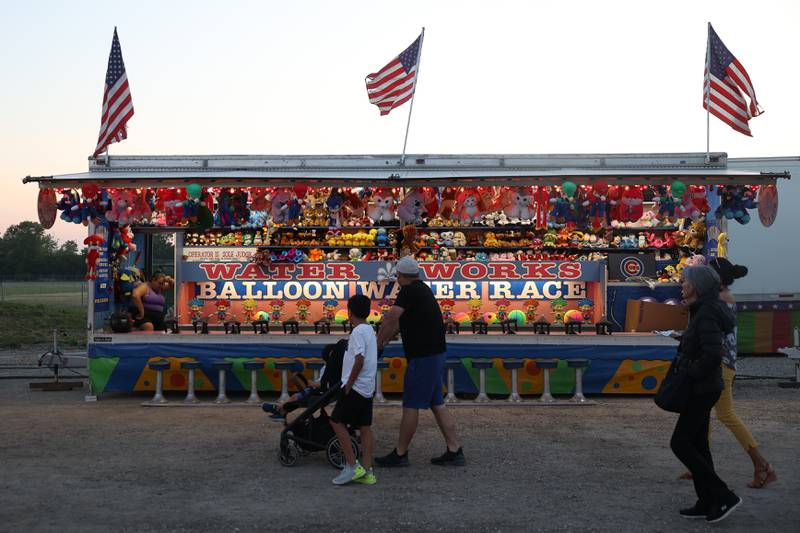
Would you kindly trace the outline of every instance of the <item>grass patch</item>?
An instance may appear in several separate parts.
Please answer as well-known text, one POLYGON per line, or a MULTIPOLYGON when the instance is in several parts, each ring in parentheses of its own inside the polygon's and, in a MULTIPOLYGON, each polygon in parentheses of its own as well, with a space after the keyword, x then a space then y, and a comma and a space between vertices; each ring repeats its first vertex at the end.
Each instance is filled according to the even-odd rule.
POLYGON ((14 282, 4 281, 0 286, 0 301, 5 303, 12 302, 26 303, 30 304, 37 303, 54 304, 60 306, 86 307, 88 299, 88 290, 84 281, 54 281, 14 282))
POLYGON ((0 303, 0 348, 17 348, 22 346, 46 343, 52 343, 52 329, 57 328, 67 334, 59 339, 59 344, 73 347, 86 345, 86 310, 78 306, 66 306, 6 302, 0 303))

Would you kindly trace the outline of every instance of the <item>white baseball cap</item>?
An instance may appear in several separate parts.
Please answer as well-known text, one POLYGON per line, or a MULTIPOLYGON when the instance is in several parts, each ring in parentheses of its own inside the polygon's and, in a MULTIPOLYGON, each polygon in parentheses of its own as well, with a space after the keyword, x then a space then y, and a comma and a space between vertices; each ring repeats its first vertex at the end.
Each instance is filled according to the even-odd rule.
POLYGON ((420 269, 418 264, 416 260, 411 255, 407 255, 398 260, 396 267, 396 272, 407 275, 415 275, 419 274, 420 269))

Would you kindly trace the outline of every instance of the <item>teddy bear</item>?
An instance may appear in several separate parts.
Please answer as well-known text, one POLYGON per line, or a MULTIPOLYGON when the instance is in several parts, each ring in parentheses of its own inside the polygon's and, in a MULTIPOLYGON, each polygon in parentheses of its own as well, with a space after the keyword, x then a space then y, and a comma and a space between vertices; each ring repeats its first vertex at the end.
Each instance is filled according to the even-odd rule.
POLYGON ((692 222, 690 227, 684 239, 683 245, 693 249, 701 249, 703 246, 703 242, 706 232, 706 226, 704 221, 700 220, 697 220, 692 222))
POLYGON ((130 217, 132 197, 130 192, 126 189, 117 189, 112 192, 112 208, 105 214, 108 221, 116 222, 121 225, 126 225, 130 223, 130 217))
POLYGON ((443 231, 440 236, 442 245, 448 247, 454 247, 454 235, 455 235, 453 231, 443 231))
POLYGON ((466 189, 458 195, 458 218, 463 225, 468 225, 480 220, 482 211, 482 202, 479 193, 475 190, 466 189))

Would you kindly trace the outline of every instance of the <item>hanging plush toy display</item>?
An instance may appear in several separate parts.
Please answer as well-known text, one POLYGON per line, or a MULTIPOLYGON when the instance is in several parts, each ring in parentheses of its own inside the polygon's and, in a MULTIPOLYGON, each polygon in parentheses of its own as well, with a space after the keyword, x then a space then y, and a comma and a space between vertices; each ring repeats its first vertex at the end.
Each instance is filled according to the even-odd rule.
POLYGON ((83 197, 80 203, 80 214, 81 222, 86 226, 89 222, 96 223, 105 218, 105 215, 110 206, 110 201, 106 191, 101 191, 97 185, 89 183, 81 187, 83 197))
POLYGON ((183 211, 182 218, 192 223, 197 223, 200 215, 200 209, 202 204, 201 197, 203 190, 202 186, 195 184, 191 184, 186 187, 186 194, 187 198, 183 201, 183 211))
POLYGON ((577 188, 576 184, 570 181, 565 181, 561 186, 559 194, 549 200, 553 207, 550 215, 551 221, 551 225, 560 227, 570 224, 574 224, 577 218, 576 207, 575 203, 577 188))
POLYGON ((749 206, 755 207, 755 202, 751 191, 744 186, 736 185, 720 186, 717 190, 717 194, 721 197, 720 204, 715 213, 716 218, 724 218, 728 220, 734 219, 741 224, 747 224, 750 220, 750 215, 746 212, 749 206))
POLYGON ((644 213, 643 206, 644 199, 641 187, 636 185, 627 185, 623 187, 620 202, 620 206, 619 221, 634 223, 641 219, 644 213))
POLYGON ((88 246, 88 250, 86 256, 87 273, 84 279, 91 280, 96 279, 96 266, 100 256, 100 250, 103 245, 105 245, 105 240, 101 235, 93 234, 84 239, 83 243, 88 246))
POLYGON ((62 189, 60 192, 61 196, 56 206, 57 210, 62 211, 62 212, 59 218, 67 222, 76 223, 81 223, 80 213, 78 209, 80 202, 80 198, 77 192, 72 189, 62 189))
POLYGON ((516 187, 507 192, 505 196, 505 203, 503 211, 509 219, 521 221, 529 223, 535 217, 535 202, 533 189, 529 187, 516 187))
POLYGON ((126 189, 116 189, 111 192, 111 208, 106 214, 107 220, 123 225, 128 225, 131 221, 130 214, 132 210, 131 204, 132 202, 132 196, 130 191, 126 189))
POLYGON ((683 203, 683 198, 686 191, 686 187, 680 180, 675 180, 668 187, 661 185, 657 186, 656 191, 658 195, 653 198, 659 207, 657 215, 658 220, 667 221, 674 223, 679 216, 684 212, 683 203))
POLYGON ((396 220, 395 194, 392 188, 376 188, 372 194, 371 203, 368 209, 368 215, 374 224, 378 224, 388 222, 392 222, 396 220))
POLYGON ((545 186, 542 185, 534 187, 534 200, 536 205, 535 220, 537 229, 546 229, 548 222, 548 216, 550 197, 550 188, 545 186))
POLYGON ((423 222, 423 217, 427 212, 425 206, 426 199, 420 189, 415 188, 407 192, 400 204, 397 213, 398 217, 403 224, 409 224, 418 225, 423 222))
POLYGON ((690 218, 693 220, 698 220, 711 210, 707 198, 707 187, 703 185, 690 185, 684 196, 682 213, 678 214, 683 218, 690 218))
MULTIPOLYGON (((337 187, 331 190, 331 192, 326 201, 326 205, 328 209, 328 219, 329 217, 328 225, 332 227, 342 227, 342 222, 345 199, 337 187)), ((274 214, 274 203, 273 205, 273 212, 274 214)), ((273 215, 273 221, 275 220, 273 215)))
POLYGON ((597 181, 592 184, 589 189, 587 198, 588 216, 593 229, 598 230, 606 225, 606 210, 609 185, 603 181, 597 181))

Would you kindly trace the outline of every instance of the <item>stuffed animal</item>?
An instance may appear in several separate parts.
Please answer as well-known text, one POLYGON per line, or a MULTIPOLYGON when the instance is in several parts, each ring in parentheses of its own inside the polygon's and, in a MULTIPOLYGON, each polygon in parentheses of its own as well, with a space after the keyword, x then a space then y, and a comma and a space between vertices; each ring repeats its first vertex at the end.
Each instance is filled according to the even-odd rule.
POLYGON ((616 221, 620 221, 621 206, 622 190, 622 186, 613 185, 608 186, 607 201, 608 204, 607 209, 607 221, 611 226, 616 221))
POLYGON ((606 225, 606 210, 608 191, 609 187, 605 181, 598 181, 592 185, 588 194, 588 215, 591 219, 592 227, 596 230, 606 225))
POLYGON ((247 225, 250 219, 250 210, 248 207, 249 196, 246 189, 239 189, 232 193, 232 211, 234 227, 242 227, 247 225))
POLYGON ((440 217, 445 220, 452 220, 455 213, 458 191, 456 187, 446 187, 441 190, 441 202, 439 212, 440 217))
MULTIPOLYGON (((100 219, 105 218, 105 212, 108 210, 110 202, 107 193, 99 189, 95 184, 90 183, 82 186, 81 190, 82 194, 82 199, 79 204, 81 221, 85 226, 90 222, 97 223, 100 219)), ((71 208, 76 209, 77 205, 71 208)))
POLYGON ((396 220, 396 212, 394 191, 390 188, 376 188, 372 195, 372 204, 368 210, 368 217, 376 224, 383 222, 391 222, 396 220))
POLYGON ((413 254, 419 251, 419 247, 417 243, 417 227, 413 224, 407 224, 402 227, 402 240, 401 255, 408 255, 413 254))
POLYGON ((132 199, 130 191, 126 189, 117 189, 111 192, 112 200, 112 204, 111 208, 106 214, 107 221, 116 222, 121 225, 128 225, 131 221, 130 216, 132 199))
POLYGON ((535 217, 535 205, 534 194, 531 188, 527 187, 517 187, 507 193, 506 203, 503 208, 504 214, 510 218, 516 218, 522 220, 529 220, 535 217))
POLYGON ((464 247, 467 245, 467 241, 466 237, 464 233, 460 231, 453 232, 453 246, 458 247, 464 247))
POLYGON ((728 238, 726 232, 722 232, 718 235, 717 242, 718 240, 717 247, 717 257, 722 258, 727 258, 727 248, 728 238))
POLYGON ((536 206, 535 216, 537 229, 545 229, 547 226, 547 222, 550 199, 550 192, 548 187, 544 186, 535 186, 534 199, 536 206))
POLYGON ((129 214, 130 220, 140 223, 149 223, 153 213, 148 198, 148 189, 144 188, 145 189, 134 189, 131 193, 131 209, 129 214))
POLYGON ((95 234, 93 234, 84 239, 83 243, 88 246, 88 250, 86 256, 87 273, 84 279, 91 280, 96 279, 96 265, 100 255, 100 249, 106 242, 102 236, 95 234))
MULTIPOLYGON (((289 222, 289 205, 294 196, 290 189, 276 189, 273 193, 270 199, 270 211, 271 219, 274 224, 283 224, 289 222)), ((341 207, 341 201, 339 205, 341 207)))
POLYGON ((251 202, 249 206, 251 210, 258 211, 266 211, 270 208, 268 197, 269 191, 267 188, 253 187, 250 191, 251 202))
POLYGON ((230 189, 224 187, 217 196, 217 209, 214 222, 217 227, 231 227, 235 226, 232 193, 230 189))
POLYGON ((419 189, 414 189, 405 195, 399 206, 397 213, 398 217, 403 224, 411 224, 418 225, 422 223, 424 213, 426 213, 425 204, 426 199, 419 189))
POLYGON ((79 208, 80 202, 80 198, 76 190, 70 189, 63 189, 60 191, 61 197, 56 205, 56 209, 62 211, 60 219, 68 222, 77 223, 81 223, 81 218, 79 208))
POLYGON ((658 220, 671 222, 674 223, 676 219, 681 213, 685 211, 683 207, 683 199, 686 191, 686 187, 682 182, 675 180, 669 187, 662 185, 658 186, 656 190, 658 194, 653 200, 658 204, 659 208, 657 216, 658 220))
POLYGON ((192 223, 198 222, 201 208, 204 204, 205 196, 211 197, 200 184, 191 184, 186 187, 186 198, 182 203, 183 211, 182 218, 192 223))
POLYGON ((693 249, 701 249, 703 246, 703 242, 706 232, 706 227, 705 222, 701 220, 693 221, 684 239, 683 245, 693 249))
POLYGON ((186 198, 186 190, 181 188, 159 188, 156 192, 155 211, 159 213, 163 216, 163 224, 167 226, 177 226, 182 220, 183 209, 182 205, 186 198))
POLYGON ((750 219, 744 198, 744 190, 742 186, 734 185, 720 186, 717 190, 717 194, 721 197, 720 204, 715 213, 717 218, 733 219, 742 224, 747 224, 750 219))
POLYGON ((690 185, 684 195, 682 209, 679 209, 678 216, 682 218, 689 218, 696 220, 702 217, 711 210, 707 198, 707 190, 706 186, 700 185, 690 185))
POLYGON ((345 199, 338 188, 333 188, 330 193, 326 201, 326 205, 328 209, 328 225, 332 227, 341 227, 342 224, 345 199))
POLYGON ((620 213, 619 220, 623 222, 636 222, 643 216, 643 203, 644 199, 642 189, 638 186, 633 185, 629 186, 625 185, 623 189, 620 202, 620 213))

